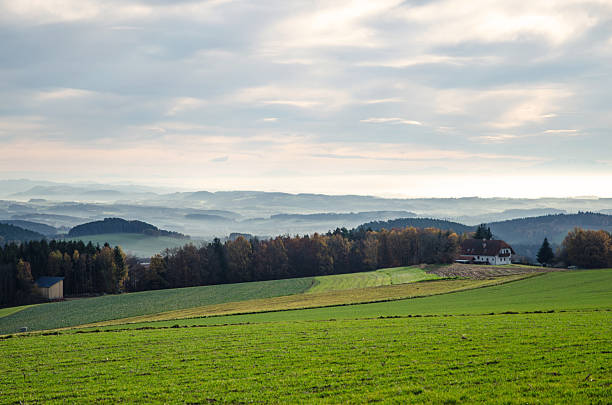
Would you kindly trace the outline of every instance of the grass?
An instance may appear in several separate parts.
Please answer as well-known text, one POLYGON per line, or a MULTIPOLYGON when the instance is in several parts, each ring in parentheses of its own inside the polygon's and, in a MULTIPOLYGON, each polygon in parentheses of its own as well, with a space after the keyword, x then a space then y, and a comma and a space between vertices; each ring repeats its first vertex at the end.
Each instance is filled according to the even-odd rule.
POLYGON ((85 333, 63 333, 56 335, 22 337, 0 340, 0 350, 7 361, 0 362, 0 403, 152 403, 366 403, 370 402, 455 404, 469 402, 514 404, 535 403, 607 403, 612 396, 610 312, 592 312, 417 318, 339 320, 324 322, 281 322, 277 323, 85 333))
POLYGON ((264 298, 301 293, 310 288, 314 281, 311 277, 296 279, 278 280, 236 284, 231 284, 150 291, 117 295, 111 295, 38 305, 23 309, 10 315, 0 318, 0 334, 13 333, 25 326, 30 330, 40 330, 66 327, 107 320, 159 313, 165 311, 189 308, 233 301, 241 301, 258 298, 264 298))
MULTIPOLYGON (((172 320, 130 325, 134 328, 145 326, 198 325, 209 325, 297 321, 314 321, 318 320, 371 318, 383 316, 404 316, 481 314, 509 312, 575 310, 612 309, 612 268, 603 270, 584 270, 569 272, 548 273, 500 285, 419 298, 365 304, 246 314, 217 317, 172 320)), ((443 280, 423 283, 442 283, 443 280)))
POLYGON ((101 246, 108 242, 112 246, 121 246, 124 251, 138 257, 150 257, 167 249, 183 246, 188 243, 195 243, 198 241, 160 236, 159 237, 141 234, 118 233, 116 234, 110 234, 88 235, 65 239, 68 240, 83 241, 86 243, 90 241, 95 245, 98 244, 101 246))
MULTIPOLYGON (((61 328, 125 318, 143 317, 150 319, 149 315, 180 310, 183 314, 195 308, 192 312, 198 313, 200 307, 258 299, 292 295, 314 290, 333 291, 364 285, 363 280, 370 280, 378 277, 388 285, 437 277, 428 275, 418 268, 397 268, 365 273, 354 273, 337 276, 325 276, 314 278, 301 278, 261 282, 186 288, 143 292, 83 299, 58 303, 50 303, 31 308, 21 307, 25 311, 11 316, 13 309, 7 309, 5 319, 0 315, 0 334, 13 333, 25 325, 30 330, 37 330, 61 328)), ((340 304, 350 302, 366 302, 399 297, 395 291, 387 298, 384 293, 376 292, 355 300, 356 293, 342 295, 346 300, 334 298, 333 304, 340 304)), ((306 304, 298 307, 310 307, 318 305, 306 304)), ((462 287, 458 285, 449 290, 455 290, 462 287)), ((413 292, 400 297, 413 296, 413 292)))
POLYGON ((16 313, 32 306, 34 305, 25 305, 23 306, 4 308, 0 308, 0 318, 2 318, 12 314, 16 313))
MULTIPOLYGON (((0 339, 0 351, 5 361, 0 362, 0 403, 152 403, 426 403, 433 404, 488 403, 513 404, 538 403, 580 403, 607 404, 612 396, 612 269, 541 274, 501 285, 414 299, 356 305, 144 323, 111 329, 73 330, 10 336, 0 339)), ((352 291, 397 289, 454 282, 487 282, 483 280, 439 280, 413 284, 375 287, 352 291)), ((332 296, 343 291, 298 295, 304 297, 332 296)))
POLYGON ((358 288, 372 287, 407 283, 440 278, 433 274, 429 274, 417 267, 398 267, 400 268, 385 269, 369 272, 345 274, 315 277, 317 283, 307 292, 312 293, 317 293, 329 291, 346 290, 358 288))
MULTIPOLYGON (((122 325, 128 323, 136 323, 139 327, 141 322, 168 321, 180 319, 237 314, 292 310, 296 309, 348 305, 360 303, 395 300, 417 297, 421 297, 494 285, 516 280, 528 276, 520 275, 487 280, 441 280, 433 282, 426 282, 363 288, 357 289, 293 295, 218 304, 129 318, 97 323, 92 325, 83 325, 78 327, 92 327, 116 325, 122 325)), ((222 322, 226 318, 221 318, 222 322)))

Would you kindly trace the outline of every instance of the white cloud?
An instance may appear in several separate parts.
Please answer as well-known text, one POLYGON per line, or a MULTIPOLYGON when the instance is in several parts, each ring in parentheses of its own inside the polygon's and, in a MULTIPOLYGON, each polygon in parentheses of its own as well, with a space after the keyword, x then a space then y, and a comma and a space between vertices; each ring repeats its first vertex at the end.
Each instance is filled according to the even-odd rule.
POLYGON ((207 104, 206 100, 190 97, 180 97, 174 99, 171 106, 166 113, 167 116, 174 116, 182 112, 187 111, 195 110, 201 108, 207 104))
POLYGON ((358 63, 357 66, 377 66, 395 68, 404 68, 414 66, 432 64, 442 64, 460 66, 476 64, 489 64, 497 62, 499 58, 490 56, 480 57, 462 57, 443 55, 430 55, 413 55, 415 56, 400 59, 367 61, 358 63))
POLYGON ((307 48, 337 46, 364 47, 371 47, 381 45, 380 40, 376 36, 376 31, 366 24, 367 20, 388 12, 395 7, 401 4, 401 0, 380 0, 376 1, 362 0, 345 0, 329 3, 319 1, 314 8, 308 2, 308 10, 303 11, 276 24, 264 35, 264 52, 281 55, 285 50, 307 48))
POLYGON ((71 88, 63 88, 50 91, 41 92, 34 97, 40 101, 53 101, 65 99, 70 99, 86 97, 96 94, 95 92, 87 90, 71 88))
POLYGON ((395 97, 389 97, 391 98, 387 98, 375 99, 367 100, 363 103, 368 104, 373 104, 394 103, 401 103, 407 101, 403 99, 395 97))
POLYGON ((390 118, 372 118, 364 119, 360 120, 360 122, 367 123, 384 123, 401 124, 421 126, 424 124, 420 122, 413 120, 408 120, 401 118, 394 117, 390 118))
MULTIPOLYGON (((502 42, 519 41, 528 36, 538 36, 557 46, 583 33, 597 22, 598 16, 579 0, 541 1, 525 3, 509 2, 493 2, 486 0, 475 0, 459 4, 452 0, 429 2, 421 6, 403 8, 397 15, 409 22, 419 24, 420 28, 415 35, 433 44, 448 44, 468 41, 487 42, 502 42)), ((600 4, 605 5, 605 1, 601 0, 600 4)))
POLYGON ((250 103, 266 105, 283 105, 307 109, 317 108, 328 109, 335 109, 340 108, 352 102, 351 97, 347 92, 339 90, 324 88, 293 87, 277 85, 269 85, 242 89, 224 99, 228 103, 238 102, 241 103, 250 103))
POLYGON ((578 132, 576 129, 548 129, 550 130, 545 130, 544 133, 549 134, 574 134, 578 132))

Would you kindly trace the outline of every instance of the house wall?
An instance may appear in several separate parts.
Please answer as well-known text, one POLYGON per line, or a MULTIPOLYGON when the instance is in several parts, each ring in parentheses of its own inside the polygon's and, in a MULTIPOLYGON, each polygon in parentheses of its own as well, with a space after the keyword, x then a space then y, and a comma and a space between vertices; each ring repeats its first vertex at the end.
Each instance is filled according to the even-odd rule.
POLYGON ((44 297, 51 300, 54 299, 63 299, 63 280, 48 288, 39 288, 40 294, 44 297))
POLYGON ((510 264, 511 262, 510 257, 487 256, 486 256, 475 256, 476 260, 476 261, 483 262, 488 262, 493 265, 495 265, 510 264))
POLYGON ((49 299, 62 299, 63 297, 63 280, 55 284, 49 288, 49 299))

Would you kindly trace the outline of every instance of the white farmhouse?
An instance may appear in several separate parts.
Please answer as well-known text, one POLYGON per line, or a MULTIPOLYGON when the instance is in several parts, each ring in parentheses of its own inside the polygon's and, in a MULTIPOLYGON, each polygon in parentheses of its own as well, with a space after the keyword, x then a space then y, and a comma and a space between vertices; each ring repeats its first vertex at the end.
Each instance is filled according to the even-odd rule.
POLYGON ((471 263, 497 265, 510 264, 511 262, 511 255, 515 253, 510 245, 501 240, 493 240, 467 239, 461 243, 461 254, 456 261, 460 263, 471 263))

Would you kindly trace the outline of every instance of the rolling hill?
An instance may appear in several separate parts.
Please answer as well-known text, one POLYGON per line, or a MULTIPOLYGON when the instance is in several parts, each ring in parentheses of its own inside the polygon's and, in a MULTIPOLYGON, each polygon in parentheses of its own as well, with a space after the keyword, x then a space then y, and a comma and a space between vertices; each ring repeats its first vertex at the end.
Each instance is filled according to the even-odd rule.
POLYGON ((371 229, 377 231, 384 229, 389 230, 395 228, 415 227, 416 228, 435 228, 443 230, 451 230, 460 233, 465 233, 474 231, 475 227, 445 220, 428 218, 401 218, 385 221, 376 221, 365 223, 358 227, 364 229, 371 229))
POLYGON ((119 218, 105 218, 104 220, 91 222, 79 225, 72 228, 68 233, 68 237, 75 237, 108 234, 128 233, 133 234, 140 234, 152 236, 160 236, 178 238, 186 238, 186 236, 177 232, 162 230, 152 225, 142 221, 134 220, 129 221, 119 218))
POLYGON ((37 232, 32 231, 21 228, 20 227, 8 224, 0 223, 0 244, 11 242, 21 242, 33 240, 41 240, 45 238, 45 236, 37 232))
POLYGON ((29 221, 12 219, 13 220, 5 219, 0 219, 0 223, 12 225, 17 226, 24 229, 39 233, 46 236, 53 236, 58 234, 58 229, 46 224, 29 221))

